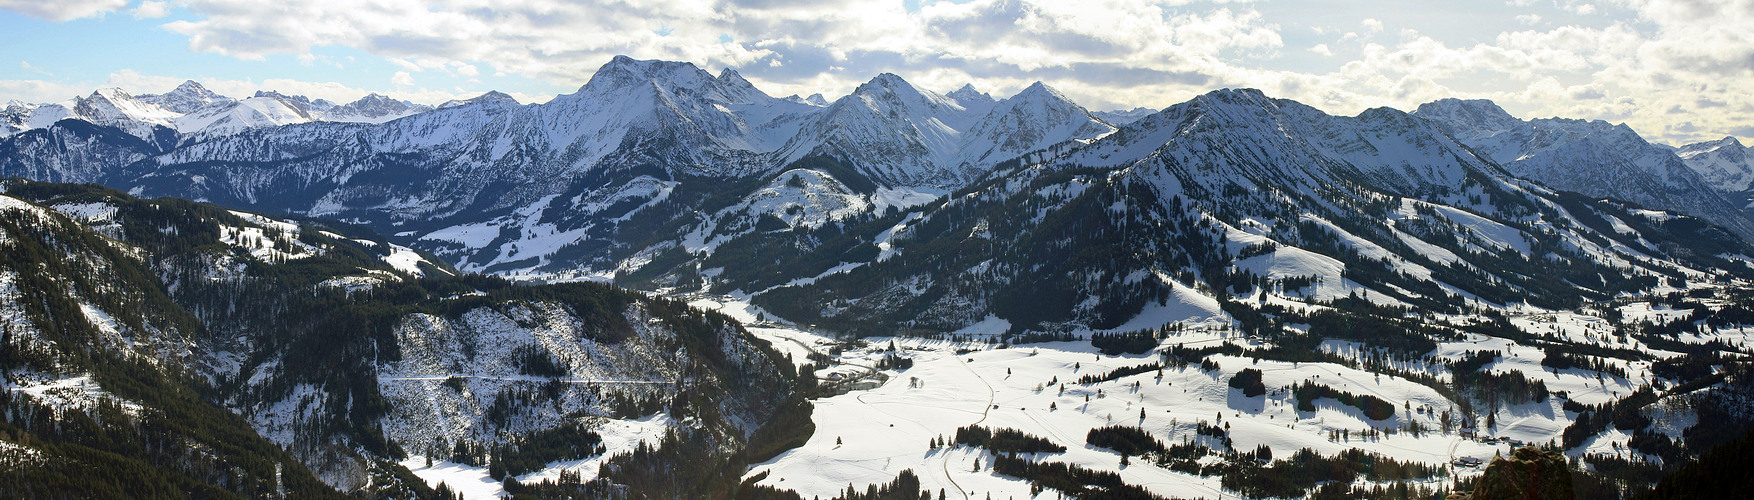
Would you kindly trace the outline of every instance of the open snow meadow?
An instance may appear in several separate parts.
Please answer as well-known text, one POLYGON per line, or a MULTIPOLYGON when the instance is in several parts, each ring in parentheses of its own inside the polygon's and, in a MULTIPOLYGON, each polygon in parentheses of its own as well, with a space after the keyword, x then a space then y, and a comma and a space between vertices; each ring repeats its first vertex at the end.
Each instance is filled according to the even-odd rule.
MULTIPOLYGON (((1217 439, 1195 433, 1201 423, 1223 426, 1232 438, 1231 448, 1248 451, 1265 444, 1279 454, 1309 447, 1327 456, 1350 447, 1435 464, 1463 456, 1489 457, 1507 449, 1447 435, 1395 435, 1333 442, 1323 437, 1336 430, 1392 429, 1404 425, 1403 415, 1384 422, 1370 422, 1354 409, 1323 403, 1316 412, 1299 412, 1283 390, 1248 398, 1225 383, 1238 369, 1261 368, 1269 386, 1282 386, 1305 379, 1325 380, 1337 387, 1425 405, 1442 404, 1443 399, 1421 385, 1327 364, 1252 363, 1246 358, 1214 356, 1221 369, 1208 372, 1197 365, 1138 374, 1094 384, 1076 383, 1078 377, 1156 361, 1156 355, 1103 356, 1085 342, 1052 342, 995 349, 992 345, 899 338, 868 338, 869 349, 843 354, 840 362, 853 366, 872 363, 887 353, 889 344, 914 360, 913 368, 889 374, 882 386, 817 400, 817 431, 806 445, 754 466, 749 475, 768 474, 765 483, 796 490, 806 496, 832 497, 852 487, 887 482, 905 468, 914 470, 928 491, 945 490, 953 498, 1030 498, 1028 482, 991 472, 992 452, 968 446, 931 447, 931 440, 954 435, 959 427, 974 425, 1022 430, 1068 447, 1065 453, 1039 453, 1034 458, 1117 472, 1126 482, 1175 496, 1216 498, 1223 494, 1218 478, 1186 474, 1140 462, 1123 467, 1120 453, 1084 443, 1090 429, 1114 425, 1137 426, 1166 442, 1203 441, 1223 449, 1217 439)), ((836 342, 799 331, 761 328, 751 330, 772 341, 802 341, 825 350, 836 342)), ((1226 340, 1216 334, 1191 334, 1178 340, 1189 346, 1226 340)), ((1530 417, 1555 412, 1529 407, 1530 417)))
MULTIPOLYGON (((751 467, 748 477, 811 497, 830 497, 889 481, 903 470, 912 469, 928 492, 943 490, 952 498, 1060 498, 1052 490, 1034 496, 1028 481, 992 472, 993 452, 970 446, 933 446, 933 440, 946 438, 965 425, 1015 429, 1066 446, 1065 453, 1034 453, 1029 458, 1118 473, 1127 482, 1173 498, 1218 498, 1237 495, 1223 489, 1219 477, 1176 472, 1136 458, 1126 465, 1119 452, 1085 443, 1090 430, 1107 426, 1134 426, 1167 443, 1199 442, 1219 451, 1251 451, 1265 445, 1278 458, 1307 448, 1327 457, 1351 449, 1442 467, 1445 475, 1416 482, 1437 488, 1455 477, 1478 476, 1480 468, 1452 465, 1467 457, 1487 461, 1522 444, 1554 443, 1577 416, 1562 409, 1560 397, 1497 409, 1493 431, 1445 430, 1439 415, 1457 412, 1450 400, 1424 384, 1329 363, 1293 363, 1220 355, 1208 357, 1216 370, 1195 364, 1152 371, 1089 384, 1075 382, 1080 377, 1159 361, 1157 353, 1113 356, 1099 354, 1088 342, 1048 342, 1000 348, 991 343, 872 337, 836 357, 840 364, 819 370, 819 376, 862 376, 881 358, 895 352, 914 361, 911 369, 881 371, 880 386, 816 400, 816 432, 806 445, 751 467), (1379 397, 1397 407, 1394 417, 1373 421, 1357 409, 1328 399, 1316 400, 1316 411, 1301 411, 1286 387, 1302 382, 1318 382, 1342 391, 1379 397), (1268 393, 1250 398, 1226 383, 1242 369, 1259 369, 1268 393), (1229 440, 1198 433, 1203 424, 1223 427, 1229 440), (1406 431, 1414 424, 1430 430, 1418 433, 1406 431)), ((1539 366, 1540 352, 1498 338, 1443 344, 1435 355, 1470 350, 1500 350, 1510 353, 1482 370, 1539 374, 1549 389, 1570 394, 1573 399, 1593 405, 1630 392, 1649 380, 1598 379, 1578 369, 1553 374, 1539 366)), ((843 342, 796 330, 766 326, 750 330, 775 344, 825 352, 843 342)), ((1249 341, 1219 329, 1168 336, 1163 346, 1196 346, 1249 341)), ((1631 454, 1623 433, 1601 436, 1574 453, 1631 454)), ((1205 461, 1222 462, 1216 454, 1205 461)))

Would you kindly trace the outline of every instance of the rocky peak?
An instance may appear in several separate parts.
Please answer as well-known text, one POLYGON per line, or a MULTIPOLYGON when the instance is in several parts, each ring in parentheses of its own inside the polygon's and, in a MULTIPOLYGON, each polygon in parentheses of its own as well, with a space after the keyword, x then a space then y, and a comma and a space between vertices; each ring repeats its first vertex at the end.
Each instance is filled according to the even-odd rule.
POLYGON ((336 106, 333 102, 322 99, 313 100, 303 95, 289 95, 274 91, 256 91, 253 98, 272 98, 286 104, 290 107, 304 112, 317 111, 326 111, 336 106))
POLYGON ((1465 131, 1475 131, 1474 135, 1487 132, 1499 132, 1513 129, 1523 126, 1524 122, 1511 115, 1492 101, 1483 99, 1466 100, 1451 98, 1447 98, 1420 105, 1412 114, 1418 117, 1434 121, 1455 133, 1465 131))
POLYGON ((143 101, 180 114, 188 114, 208 106, 230 102, 231 98, 215 93, 194 80, 187 80, 167 93, 155 95, 141 95, 136 97, 143 101))
POLYGON ((997 101, 991 95, 979 91, 971 84, 965 84, 964 86, 955 91, 951 92, 945 95, 967 106, 976 103, 992 103, 997 101))
POLYGON ((1721 153, 1728 152, 1739 152, 1745 155, 1748 149, 1736 138, 1732 136, 1727 136, 1721 139, 1685 145, 1677 149, 1677 153, 1684 158, 1689 158, 1693 156, 1705 153, 1717 152, 1721 153))
POLYGON ((902 89, 916 91, 912 85, 900 76, 887 72, 878 75, 855 89, 853 94, 862 95, 870 95, 884 93, 893 93, 902 89))
POLYGON ((584 93, 604 92, 652 82, 668 91, 680 87, 701 89, 710 81, 715 81, 712 76, 691 63, 653 60, 637 60, 624 55, 618 55, 597 70, 586 84, 579 90, 584 93))

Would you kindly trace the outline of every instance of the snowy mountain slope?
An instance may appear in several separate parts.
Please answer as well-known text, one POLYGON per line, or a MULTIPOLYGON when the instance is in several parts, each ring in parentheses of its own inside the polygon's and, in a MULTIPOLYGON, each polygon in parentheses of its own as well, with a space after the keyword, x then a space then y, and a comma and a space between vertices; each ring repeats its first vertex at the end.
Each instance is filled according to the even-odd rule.
POLYGON ((978 90, 971 84, 966 84, 956 90, 944 94, 944 96, 955 101, 966 109, 979 114, 986 114, 998 101, 989 94, 978 90))
POLYGON ((235 100, 215 93, 193 80, 188 80, 179 85, 171 91, 164 94, 149 94, 135 96, 142 101, 172 112, 185 115, 193 113, 200 109, 235 100))
POLYGON ((89 164, 81 150, 33 150, 16 171, 39 178, 100 182, 144 196, 183 196, 259 211, 300 213, 368 223, 391 234, 414 233, 401 243, 427 246, 470 269, 561 271, 587 265, 597 273, 613 271, 627 258, 681 244, 681 233, 697 232, 735 239, 766 214, 790 221, 801 220, 782 211, 814 206, 807 200, 849 197, 835 217, 921 204, 985 173, 992 165, 1032 151, 1073 147, 1112 129, 1044 85, 1000 102, 967 86, 950 97, 917 90, 893 74, 873 81, 862 94, 845 97, 836 107, 771 98, 730 69, 713 76, 690 64, 617 57, 577 91, 540 105, 520 106, 502 94, 491 94, 383 123, 341 123, 321 120, 347 106, 319 109, 323 103, 269 93, 241 101, 213 105, 176 120, 184 133, 177 147, 121 148, 153 157, 89 164), (766 185, 800 167, 824 179, 778 203, 766 185), (502 235, 462 247, 438 235, 489 225, 502 235), (675 214, 696 214, 664 233, 646 232, 675 214), (662 198, 640 195, 650 181, 668 184, 662 198), (636 206, 600 205, 612 192, 636 206))
POLYGON ((345 122, 380 123, 432 110, 432 107, 393 99, 377 93, 373 93, 353 102, 328 109, 317 115, 322 121, 345 122))
MULTIPOLYGON (((1051 162, 1019 166, 925 208, 906 234, 887 243, 909 259, 874 260, 875 254, 846 253, 846 246, 822 245, 823 256, 805 250, 793 266, 815 270, 804 262, 872 262, 798 287, 725 270, 714 290, 765 290, 754 303, 787 318, 838 329, 897 322, 929 331, 953 331, 993 314, 1009 323, 1012 331, 1116 327, 1154 307, 1166 307, 1187 292, 1216 300, 1230 316, 1248 323, 1246 308, 1228 298, 1273 291, 1259 301, 1332 301, 1356 297, 1387 306, 1445 310, 1475 301, 1502 304, 1527 301, 1555 308, 1653 288, 1678 268, 1693 279, 1744 267, 1726 260, 1747 251, 1743 242, 1693 219, 1646 215, 1630 207, 1565 195, 1513 179, 1424 121, 1384 108, 1351 117, 1331 116, 1295 102, 1269 99, 1254 90, 1213 92, 1137 122, 1051 162), (1564 283, 1552 280, 1551 262, 1563 263, 1564 283), (1642 226, 1620 229, 1606 220, 1642 226)), ((846 237, 869 242, 896 223, 886 217, 854 228, 846 237)))
POLYGON ((259 96, 240 100, 220 103, 201 108, 193 112, 175 119, 174 128, 196 141, 238 134, 244 131, 313 121, 311 114, 295 101, 275 96, 259 96))
MULTIPOLYGON (((6 327, 0 357, 0 405, 5 406, 7 464, 0 472, 12 493, 104 497, 144 491, 198 491, 218 495, 245 495, 273 490, 310 498, 343 498, 287 453, 262 438, 219 405, 197 395, 195 379, 206 356, 201 323, 169 299, 142 247, 106 236, 119 233, 115 209, 95 203, 39 204, 29 202, 31 186, 8 182, 9 195, 0 195, 0 321, 6 327), (177 443, 165 446, 143 446, 139 443, 177 443)), ((169 231, 182 226, 171 216, 153 220, 169 231)))
MULTIPOLYGON (((981 120, 964 131, 957 156, 970 166, 989 165, 1018 157, 1030 152, 1044 150, 1069 142, 1087 142, 1111 133, 1114 129, 1052 88, 1038 82, 1016 95, 995 103, 981 120)), ((968 92, 973 92, 972 87, 963 87, 968 92)), ((958 98, 960 103, 970 98, 958 98)))
POLYGON ((12 101, 0 114, 6 126, 0 130, 0 138, 30 130, 47 128, 64 119, 76 119, 103 126, 113 127, 145 140, 157 142, 180 114, 163 108, 151 102, 129 95, 117 88, 103 88, 88 96, 50 104, 30 104, 12 101))
MULTIPOLYGON (((409 452, 471 463, 493 462, 525 476, 545 470, 547 462, 587 460, 626 467, 637 442, 607 443, 624 421, 659 424, 654 439, 683 437, 667 449, 740 470, 738 450, 771 445, 768 421, 810 411, 793 398, 795 371, 733 322, 671 301, 595 284, 523 286, 485 277, 457 277, 452 270, 358 228, 312 220, 288 221, 174 199, 143 200, 93 186, 11 182, 0 197, 0 244, 10 248, 0 265, 0 317, 12 324, 3 353, 9 387, 46 397, 41 404, 82 404, 107 398, 97 384, 119 379, 81 357, 109 351, 169 371, 172 388, 199 378, 210 393, 207 409, 236 412, 251 428, 232 429, 231 445, 261 445, 223 463, 283 460, 291 491, 420 494, 425 486, 403 483, 394 460, 409 452), (47 275, 16 273, 42 254, 43 244, 74 250, 66 258, 70 296, 93 327, 22 330, 53 315, 31 309, 41 300, 11 300, 15 291, 29 297, 54 291, 47 275), (76 374, 82 365, 97 373, 96 382, 36 375, 76 374), (601 438, 608 447, 562 441, 601 438), (65 387, 81 388, 94 396, 75 398, 65 387)), ((603 484, 655 493, 689 480, 653 485, 627 474, 604 474, 603 484)), ((124 391, 124 406, 151 413, 165 400, 143 400, 124 391)), ((251 483, 223 483, 244 490, 251 483)))
POLYGON ((81 120, 65 120, 46 129, 31 129, 0 140, 0 177, 15 177, 54 182, 92 182, 102 177, 120 165, 126 165, 147 159, 172 144, 163 142, 151 143, 114 128, 97 126, 81 120))
MULTIPOLYGON (((753 292, 870 263, 873 256, 905 254, 896 225, 910 213, 936 227, 939 213, 963 213, 963 202, 935 205, 932 200, 983 185, 1005 185, 981 196, 1040 206, 1005 230, 971 224, 966 235, 1014 235, 1033 227, 1095 185, 1119 190, 1108 206, 1126 216, 1182 221, 1185 214, 1155 206, 1173 201, 1209 203, 1207 214, 1186 219, 1216 239, 1279 225, 1286 236, 1267 239, 1295 247, 1243 265, 1251 274, 1303 262, 1309 273, 1339 276, 1363 259, 1422 280, 1449 273, 1456 264, 1486 277, 1440 279, 1443 293, 1506 294, 1507 268, 1531 263, 1472 262, 1471 253, 1542 248, 1528 241, 1545 241, 1607 266, 1633 266, 1614 248, 1665 259, 1664 241, 1710 233, 1688 221, 1639 223, 1616 209, 1592 227, 1568 212, 1577 201, 1507 177, 1495 162, 1504 151, 1463 145, 1493 129, 1484 125, 1459 143, 1432 123, 1384 108, 1345 118, 1249 91, 1214 92, 1116 129, 1042 84, 998 102, 968 86, 946 96, 920 90, 895 75, 881 75, 827 107, 769 97, 730 69, 714 76, 690 64, 617 57, 577 92, 534 106, 493 94, 382 123, 316 122, 254 128, 239 120, 236 133, 172 145, 117 143, 62 145, 8 137, 7 173, 111 185, 142 196, 184 196, 258 211, 331 217, 372 226, 404 245, 434 252, 467 271, 625 278, 643 287, 696 286, 753 292), (764 253, 774 260, 809 259, 809 265, 773 268, 758 279, 739 264, 764 253), (1338 248, 1304 248, 1301 225, 1338 237, 1338 248), (1160 202, 1139 199, 1134 185, 1152 187, 1160 202), (1024 190, 1041 190, 1035 202, 1019 195, 1024 190), (1042 186, 1026 186, 1043 176, 1056 179, 1042 186), (793 231, 810 237, 785 241, 793 231)), ((1368 286, 1382 297, 1449 301, 1427 285, 1395 278, 1394 287, 1368 286)), ((1452 114, 1497 127, 1523 123, 1491 108, 1456 105, 1452 114)), ((1313 288, 1322 297, 1357 289, 1338 277, 1313 288)), ((1210 264, 1183 258, 1161 276, 1210 264)), ((254 100, 303 106, 304 100, 264 94, 254 100)), ((1122 275, 1160 276, 1143 263, 1122 275)), ((1688 186, 1686 172, 1667 177, 1688 186)), ((1164 241, 1145 244, 1172 254, 1164 241)), ((1491 137, 1516 137, 1515 127, 1491 137)))
POLYGON ((1724 139, 1687 145, 1676 151, 1686 165, 1697 173, 1723 196, 1740 206, 1745 215, 1754 217, 1754 154, 1732 136, 1724 139))
POLYGON ((885 185, 902 186, 951 187, 969 180, 980 174, 951 163, 961 141, 961 132, 981 116, 977 110, 971 110, 954 99, 915 87, 898 76, 885 73, 859 86, 852 94, 837 100, 821 112, 803 131, 780 150, 787 163, 818 155, 841 157, 854 164, 861 174, 885 185))
POLYGON ((1715 141, 1710 141, 1686 145, 1676 151, 1688 167, 1699 173, 1711 186, 1724 193, 1740 193, 1754 188, 1754 159, 1749 148, 1744 146, 1735 137, 1728 137, 1715 141))
POLYGON ((99 89, 87 98, 77 99, 72 107, 72 112, 69 117, 77 117, 97 124, 119 128, 133 135, 147 139, 153 138, 156 128, 171 125, 176 113, 142 101, 117 88, 99 89))
POLYGON ((0 108, 0 137, 9 136, 31 128, 30 123, 31 114, 38 105, 14 100, 8 102, 4 108, 0 108))
POLYGON ((467 99, 455 100, 445 102, 435 108, 446 108, 486 102, 496 102, 505 105, 517 107, 519 104, 514 97, 497 91, 490 91, 479 96, 467 99))
POLYGON ((1467 101, 1447 99, 1421 105, 1413 115, 1440 123, 1451 135, 1515 174, 1558 189, 1631 201, 1655 209, 1676 211, 1705 218, 1746 238, 1754 237, 1754 224, 1670 149, 1651 144, 1625 125, 1612 125, 1605 122, 1562 119, 1518 120, 1488 101, 1467 101))
POLYGON ((945 96, 915 87, 894 74, 879 75, 819 113, 818 117, 780 151, 786 164, 812 156, 828 156, 852 165, 861 175, 885 187, 950 190, 983 175, 991 166, 1032 151, 1072 141, 1082 141, 1099 137, 1113 129, 1052 89, 1040 83, 1000 102, 968 85, 945 96))
POLYGON ((1118 126, 1128 124, 1155 113, 1160 110, 1143 107, 1137 107, 1130 110, 1092 111, 1091 114, 1108 123, 1118 126))

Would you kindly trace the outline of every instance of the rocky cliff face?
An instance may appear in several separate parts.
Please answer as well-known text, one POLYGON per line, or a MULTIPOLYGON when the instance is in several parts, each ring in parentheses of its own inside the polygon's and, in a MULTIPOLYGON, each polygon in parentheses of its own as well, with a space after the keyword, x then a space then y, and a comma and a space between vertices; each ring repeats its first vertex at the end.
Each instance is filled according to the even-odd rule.
POLYGON ((1573 488, 1570 470, 1564 455, 1557 452, 1540 450, 1532 447, 1525 447, 1515 451, 1511 458, 1497 457, 1489 464, 1470 493, 1452 494, 1449 498, 1453 500, 1486 500, 1509 499, 1548 500, 1576 498, 1573 488))

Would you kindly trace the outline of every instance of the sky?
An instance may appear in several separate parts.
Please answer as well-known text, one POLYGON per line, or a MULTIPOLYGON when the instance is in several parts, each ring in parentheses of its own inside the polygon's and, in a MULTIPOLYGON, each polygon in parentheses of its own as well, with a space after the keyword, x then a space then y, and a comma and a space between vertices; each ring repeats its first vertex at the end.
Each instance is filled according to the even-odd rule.
POLYGON ((968 84, 1002 98, 1041 80, 1092 110, 1166 107, 1218 88, 1253 88, 1347 116, 1380 105, 1405 110, 1444 97, 1491 99, 1519 118, 1567 117, 1626 123, 1650 140, 1676 145, 1731 136, 1754 139, 1754 0, 1466 0, 1344 1, 1332 0, 887 0, 436 0, 0 0, 0 101, 55 102, 116 86, 134 93, 162 93, 189 79, 232 97, 270 90, 345 103, 374 92, 429 105, 498 89, 528 103, 575 91, 615 55, 691 62, 712 72, 731 67, 773 96, 822 94, 832 100, 882 72, 896 73, 918 86, 943 92, 968 84))

